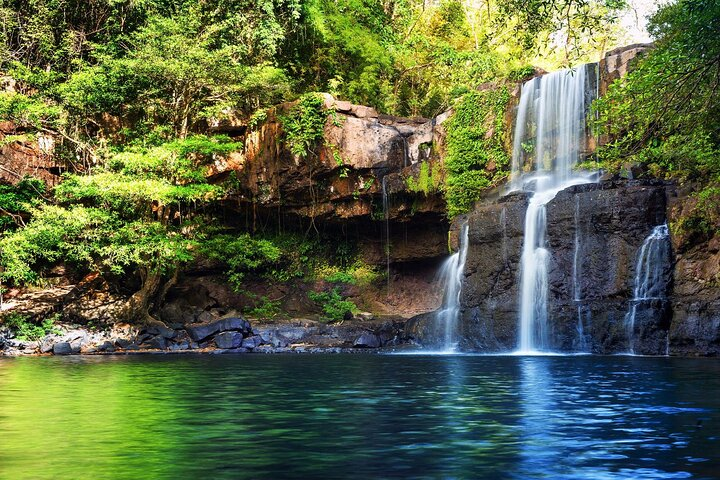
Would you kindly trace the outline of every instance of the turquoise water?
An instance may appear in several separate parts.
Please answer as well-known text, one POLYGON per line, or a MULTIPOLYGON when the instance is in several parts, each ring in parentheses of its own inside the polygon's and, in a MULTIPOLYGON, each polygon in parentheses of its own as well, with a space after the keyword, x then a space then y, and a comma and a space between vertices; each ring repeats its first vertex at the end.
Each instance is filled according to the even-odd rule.
POLYGON ((140 356, 0 358, 0 479, 89 478, 511 478, 720 478, 720 360, 623 357, 516 357, 368 355, 245 355, 223 356, 140 356))

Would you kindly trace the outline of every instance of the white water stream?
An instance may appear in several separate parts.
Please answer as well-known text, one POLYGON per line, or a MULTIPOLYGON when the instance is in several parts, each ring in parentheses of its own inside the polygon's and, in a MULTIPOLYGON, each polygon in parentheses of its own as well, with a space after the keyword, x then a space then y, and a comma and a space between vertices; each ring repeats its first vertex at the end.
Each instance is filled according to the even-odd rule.
POLYGON ((521 263, 519 353, 535 353, 545 351, 549 349, 547 314, 548 290, 548 271, 550 256, 546 241, 546 205, 561 191, 571 186, 589 182, 589 176, 572 171, 583 151, 586 128, 585 121, 588 94, 586 86, 587 73, 595 65, 584 65, 574 69, 555 72, 533 79, 523 85, 516 121, 512 165, 511 185, 513 189, 523 189, 533 191, 525 217, 524 236, 521 263))
POLYGON ((458 339, 458 328, 460 308, 460 298, 462 287, 462 282, 468 247, 468 224, 464 223, 461 228, 459 250, 448 258, 443 264, 439 272, 444 294, 442 306, 436 313, 436 322, 444 331, 444 339, 442 349, 443 353, 451 353, 457 350, 458 339))
POLYGON ((644 301, 661 299, 665 298, 667 285, 663 273, 669 261, 671 245, 670 247, 669 231, 666 223, 655 227, 644 241, 639 252, 636 264, 633 297, 630 303, 630 307, 625 317, 625 324, 628 334, 630 353, 635 354, 634 339, 635 320, 638 304, 644 301))

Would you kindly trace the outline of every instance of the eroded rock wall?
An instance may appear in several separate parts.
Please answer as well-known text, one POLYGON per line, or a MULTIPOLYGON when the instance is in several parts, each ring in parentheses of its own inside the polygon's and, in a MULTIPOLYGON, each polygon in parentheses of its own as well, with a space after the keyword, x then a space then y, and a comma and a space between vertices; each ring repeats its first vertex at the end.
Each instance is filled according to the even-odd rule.
POLYGON ((336 233, 352 237, 363 246, 363 255, 368 262, 380 264, 386 261, 387 230, 390 234, 390 262, 409 262, 442 256, 447 253, 447 223, 445 202, 439 192, 432 193, 414 192, 407 186, 407 178, 418 175, 421 164, 439 162, 445 134, 441 124, 448 118, 449 112, 433 119, 393 117, 379 114, 372 108, 335 100, 332 96, 324 94, 326 109, 334 112, 326 122, 323 146, 304 157, 294 155, 285 143, 280 117, 292 107, 292 103, 280 105, 270 110, 265 121, 260 125, 246 132, 243 152, 214 167, 213 174, 219 178, 233 173, 237 179, 235 191, 230 193, 226 206, 238 213, 235 221, 252 231, 268 228, 336 233))
MULTIPOLYGON (((624 320, 632 299, 637 255, 644 240, 654 227, 666 221, 666 197, 671 187, 657 182, 606 182, 572 187, 559 193, 547 206, 547 241, 551 256, 548 275, 549 287, 548 310, 551 349, 569 352, 587 349, 595 353, 615 353, 629 350, 629 339, 624 320), (577 296, 574 290, 575 231, 578 231, 577 296), (584 338, 579 337, 578 318, 582 319, 584 338)), ((466 348, 495 351, 508 351, 517 348, 519 317, 519 297, 520 267, 527 194, 515 194, 478 207, 469 217, 469 247, 462 298, 462 329, 466 348)), ((635 352, 645 354, 665 354, 672 313, 669 301, 644 302, 637 310, 634 336, 635 352)), ((664 271, 665 283, 672 287, 672 264, 664 271)))

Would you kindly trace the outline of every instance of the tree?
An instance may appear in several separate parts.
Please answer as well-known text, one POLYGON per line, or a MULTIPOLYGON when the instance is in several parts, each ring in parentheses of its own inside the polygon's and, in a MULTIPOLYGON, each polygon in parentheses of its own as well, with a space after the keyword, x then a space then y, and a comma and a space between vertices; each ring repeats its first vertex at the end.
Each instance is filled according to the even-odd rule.
POLYGON ((599 154, 609 167, 617 169, 625 161, 635 161, 647 165, 653 174, 693 182, 699 182, 698 207, 685 224, 710 233, 720 228, 720 107, 720 3, 716 0, 680 0, 660 8, 650 21, 649 29, 656 39, 655 46, 628 76, 615 82, 610 88, 607 95, 595 104, 600 114, 597 125, 601 133, 608 134, 613 141, 600 149, 599 154))

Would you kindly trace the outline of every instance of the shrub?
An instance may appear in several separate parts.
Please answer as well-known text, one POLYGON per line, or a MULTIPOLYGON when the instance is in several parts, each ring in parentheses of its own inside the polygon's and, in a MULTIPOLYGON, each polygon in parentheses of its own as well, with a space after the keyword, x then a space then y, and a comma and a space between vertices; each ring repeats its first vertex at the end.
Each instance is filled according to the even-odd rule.
POLYGON ((494 89, 474 92, 465 95, 456 105, 454 115, 447 123, 447 155, 445 159, 446 178, 445 193, 449 218, 467 212, 480 197, 482 190, 506 177, 510 158, 504 147, 505 136, 504 115, 510 96, 506 85, 494 89))
POLYGON ((267 296, 263 296, 256 300, 255 305, 251 308, 247 309, 246 313, 249 317, 261 319, 270 319, 276 317, 281 311, 280 306, 281 304, 280 300, 270 300, 267 296))
POLYGON ((323 139, 324 129, 329 113, 324 107, 324 98, 318 93, 309 93, 300 97, 299 101, 286 114, 278 116, 282 124, 285 135, 285 143, 293 154, 304 159, 323 139))
POLYGON ((38 325, 31 322, 27 316, 16 312, 12 312, 2 317, 2 324, 9 328, 14 332, 16 339, 23 341, 33 341, 38 340, 51 333, 59 333, 59 329, 53 325, 60 318, 59 314, 46 318, 38 325))
POLYGON ((338 286, 327 292, 308 292, 308 297, 314 302, 320 306, 329 321, 340 321, 349 318, 358 309, 354 302, 344 299, 340 293, 338 286))

